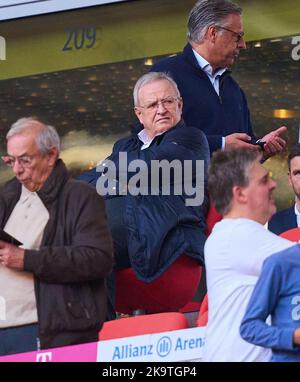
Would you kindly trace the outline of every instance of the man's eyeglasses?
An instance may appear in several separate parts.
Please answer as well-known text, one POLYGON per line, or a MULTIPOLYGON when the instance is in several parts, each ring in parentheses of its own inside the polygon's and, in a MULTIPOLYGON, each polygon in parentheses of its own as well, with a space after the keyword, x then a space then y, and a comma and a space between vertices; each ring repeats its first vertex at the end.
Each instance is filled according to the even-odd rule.
POLYGON ((10 167, 14 167, 15 163, 18 162, 22 167, 27 168, 31 166, 32 165, 33 157, 28 156, 14 157, 9 155, 6 155, 2 156, 2 159, 6 165, 10 167))
POLYGON ((148 111, 152 111, 157 110, 160 104, 165 108, 168 109, 172 109, 175 105, 178 100, 178 97, 167 97, 158 101, 153 102, 143 106, 138 106, 138 107, 146 109, 148 111))
POLYGON ((230 32, 236 36, 236 42, 239 43, 244 36, 245 33, 243 32, 236 32, 229 29, 221 26, 217 26, 217 28, 225 30, 230 32))

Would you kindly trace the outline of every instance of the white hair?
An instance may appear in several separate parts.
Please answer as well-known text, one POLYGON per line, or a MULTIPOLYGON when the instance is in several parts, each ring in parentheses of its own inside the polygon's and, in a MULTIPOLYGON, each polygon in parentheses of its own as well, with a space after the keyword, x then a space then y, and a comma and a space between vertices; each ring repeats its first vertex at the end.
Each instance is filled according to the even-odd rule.
POLYGON ((10 128, 6 136, 7 140, 16 135, 21 134, 28 130, 30 130, 35 127, 39 127, 37 134, 36 139, 37 146, 41 154, 44 155, 48 153, 52 148, 56 148, 60 153, 60 138, 56 130, 53 126, 47 125, 35 119, 30 117, 31 118, 22 118, 16 121, 10 128))
POLYGON ((177 97, 180 97, 180 93, 177 86, 176 82, 172 79, 168 73, 160 72, 150 72, 146 74, 139 78, 135 85, 133 92, 134 103, 134 107, 139 105, 139 92, 141 88, 147 84, 157 81, 162 80, 166 80, 171 84, 173 88, 176 93, 177 97))

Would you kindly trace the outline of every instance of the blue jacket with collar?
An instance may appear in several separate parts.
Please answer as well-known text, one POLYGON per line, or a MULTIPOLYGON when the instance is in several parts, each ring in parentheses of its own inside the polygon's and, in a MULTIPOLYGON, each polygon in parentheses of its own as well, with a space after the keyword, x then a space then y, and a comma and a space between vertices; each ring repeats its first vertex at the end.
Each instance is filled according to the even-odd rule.
POLYGON ((171 75, 177 84, 183 100, 183 118, 188 126, 193 126, 202 130, 206 135, 212 152, 222 147, 222 137, 234 133, 246 133, 255 139, 253 132, 246 98, 244 93, 237 83, 231 76, 228 70, 220 77, 220 95, 219 97, 205 72, 200 68, 192 49, 191 45, 187 44, 182 53, 176 56, 167 58, 160 61, 153 66, 151 71, 160 72, 166 72, 171 75))
MULTIPOLYGON (((160 188, 158 195, 112 195, 105 196, 105 198, 118 197, 125 197, 124 219, 127 229, 127 235, 128 249, 131 265, 135 271, 138 278, 145 282, 151 282, 159 276, 183 253, 193 258, 203 265, 203 251, 206 238, 205 232, 206 228, 205 219, 208 201, 206 194, 201 206, 186 206, 186 200, 194 197, 183 192, 180 196, 173 191, 176 179, 171 177, 170 184, 170 194, 166 195, 162 193, 160 188)), ((117 168, 119 167, 119 152, 126 152, 129 164, 132 160, 141 159, 149 166, 153 160, 183 161, 188 160, 193 164, 192 182, 195 186, 196 169, 195 162, 203 159, 205 167, 205 181, 207 177, 207 169, 209 162, 209 147, 205 136, 198 128, 188 127, 181 120, 176 126, 153 140, 149 148, 141 150, 142 143, 136 134, 120 140, 114 145, 113 152, 104 162, 108 159, 114 163, 117 168)), ((96 172, 96 168, 82 175, 80 179, 86 181, 94 186, 98 186, 97 182, 102 174, 100 165, 100 172, 96 172)), ((117 190, 121 174, 117 171, 116 178, 117 190)))

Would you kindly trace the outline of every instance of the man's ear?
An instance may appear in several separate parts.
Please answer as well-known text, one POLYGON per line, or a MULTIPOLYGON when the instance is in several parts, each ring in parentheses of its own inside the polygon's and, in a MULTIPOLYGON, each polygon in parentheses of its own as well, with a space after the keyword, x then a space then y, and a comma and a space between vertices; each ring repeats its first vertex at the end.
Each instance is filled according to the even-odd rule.
POLYGON ((216 40, 218 32, 218 30, 216 26, 212 25, 213 26, 208 27, 207 31, 205 35, 205 38, 211 42, 213 42, 213 44, 216 40))
POLYGON ((182 113, 183 105, 183 101, 182 97, 179 97, 178 106, 179 111, 182 113))
POLYGON ((294 186, 292 184, 291 177, 291 173, 292 172, 288 171, 288 182, 290 187, 294 186))
POLYGON ((135 107, 134 106, 134 110, 135 114, 139 120, 141 124, 143 124, 143 120, 142 113, 140 109, 141 108, 135 107))
POLYGON ((52 147, 48 153, 47 156, 48 154, 48 162, 50 167, 53 167, 55 164, 59 156, 59 153, 57 148, 56 147, 52 147))
POLYGON ((233 200, 234 200, 239 203, 243 204, 247 202, 247 192, 246 192, 244 187, 238 186, 234 186, 232 190, 233 196, 233 200))

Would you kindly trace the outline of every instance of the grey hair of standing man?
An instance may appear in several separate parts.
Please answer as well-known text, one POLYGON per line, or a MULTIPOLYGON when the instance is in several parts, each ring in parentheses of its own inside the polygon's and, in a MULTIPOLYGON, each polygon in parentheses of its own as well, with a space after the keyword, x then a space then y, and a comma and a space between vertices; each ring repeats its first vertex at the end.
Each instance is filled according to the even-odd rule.
POLYGON ((236 4, 230 1, 224 0, 199 0, 195 5, 191 11, 189 16, 188 23, 188 31, 187 36, 189 41, 192 41, 196 43, 201 43, 203 40, 208 28, 213 25, 216 25, 222 27, 227 27, 226 20, 228 16, 233 14, 242 15, 242 8, 236 4))

